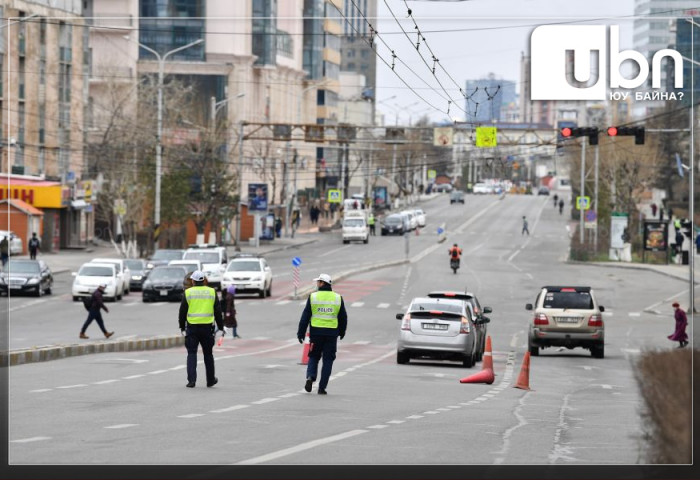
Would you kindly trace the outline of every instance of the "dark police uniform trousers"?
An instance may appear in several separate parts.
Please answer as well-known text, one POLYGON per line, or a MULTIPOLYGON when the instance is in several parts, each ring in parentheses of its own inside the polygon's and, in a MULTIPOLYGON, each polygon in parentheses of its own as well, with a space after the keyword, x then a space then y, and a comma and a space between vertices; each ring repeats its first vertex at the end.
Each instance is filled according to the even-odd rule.
POLYGON ((201 344, 202 348, 206 373, 207 384, 214 383, 215 373, 213 350, 215 342, 215 330, 214 323, 208 324, 193 324, 187 323, 185 334, 185 345, 188 353, 187 360, 187 372, 188 382, 196 382, 197 375, 196 370, 198 345, 201 344))

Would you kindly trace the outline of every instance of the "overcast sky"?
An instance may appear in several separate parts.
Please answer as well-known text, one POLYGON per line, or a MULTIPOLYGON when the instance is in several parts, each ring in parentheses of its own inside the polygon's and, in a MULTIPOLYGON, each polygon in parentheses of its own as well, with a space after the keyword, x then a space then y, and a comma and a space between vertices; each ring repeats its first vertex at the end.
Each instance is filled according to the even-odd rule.
POLYGON ((532 0, 408 1, 414 19, 431 49, 449 75, 436 67, 436 79, 432 74, 432 56, 423 44, 419 49, 429 66, 425 64, 414 48, 417 36, 413 20, 407 17, 406 3, 402 0, 378 0, 378 29, 381 38, 377 42, 379 55, 391 66, 392 60, 391 49, 396 55, 394 72, 381 59, 377 59, 377 95, 378 109, 387 115, 387 123, 394 123, 395 115, 399 113, 399 122, 408 123, 410 110, 413 121, 427 112, 433 120, 446 120, 447 105, 448 96, 460 105, 450 107, 451 117, 465 118, 465 103, 456 84, 463 89, 466 80, 482 78, 492 72, 499 78, 520 82, 520 53, 529 51, 529 40, 532 29, 537 25, 573 21, 583 24, 600 23, 621 26, 621 48, 632 48, 632 17, 634 10, 634 0, 588 0, 584 1, 532 0), (391 14, 390 9, 400 21, 409 38, 405 36, 391 14), (448 93, 443 92, 438 80, 448 93), (409 85, 402 83, 399 76, 409 85))

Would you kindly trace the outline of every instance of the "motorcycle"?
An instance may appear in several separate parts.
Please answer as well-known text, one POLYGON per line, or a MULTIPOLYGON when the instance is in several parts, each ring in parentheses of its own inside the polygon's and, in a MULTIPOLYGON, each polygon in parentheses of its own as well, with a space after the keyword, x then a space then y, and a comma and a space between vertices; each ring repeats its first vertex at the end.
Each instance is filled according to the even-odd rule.
POLYGON ((457 271, 457 270, 460 266, 460 260, 456 258, 451 258, 450 263, 450 267, 456 275, 457 271))

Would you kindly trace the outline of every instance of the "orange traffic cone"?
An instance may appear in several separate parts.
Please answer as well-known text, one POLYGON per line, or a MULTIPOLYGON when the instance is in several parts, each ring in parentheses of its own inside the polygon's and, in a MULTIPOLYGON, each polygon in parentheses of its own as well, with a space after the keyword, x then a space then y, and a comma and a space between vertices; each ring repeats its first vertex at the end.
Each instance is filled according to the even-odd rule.
POLYGON ((520 373, 516 385, 513 387, 526 390, 530 390, 529 383, 530 352, 527 351, 524 357, 520 373))
POLYGON ((490 336, 487 336, 486 341, 485 349, 483 355, 483 360, 482 369, 489 369, 493 370, 492 342, 490 336))
POLYGON ((302 357, 300 364, 301 365, 308 365, 309 358, 310 344, 309 337, 309 333, 306 333, 306 337, 303 348, 302 357))
POLYGON ((495 377, 494 373, 492 369, 484 369, 478 373, 472 375, 461 379, 459 383, 480 383, 493 384, 495 377))

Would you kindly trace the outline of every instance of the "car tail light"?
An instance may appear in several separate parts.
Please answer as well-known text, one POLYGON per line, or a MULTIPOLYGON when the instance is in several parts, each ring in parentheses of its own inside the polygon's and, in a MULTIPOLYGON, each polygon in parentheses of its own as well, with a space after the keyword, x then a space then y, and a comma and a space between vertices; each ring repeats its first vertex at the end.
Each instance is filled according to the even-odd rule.
POLYGON ((411 330, 410 323, 411 318, 410 314, 405 314, 402 322, 401 329, 401 330, 405 330, 409 331, 411 330))
POLYGON ((602 315, 600 314, 594 314, 592 315, 591 315, 588 321, 588 326, 591 327, 603 327, 603 322, 602 315))
POLYGON ((469 334, 470 332, 470 327, 469 320, 465 317, 461 317, 460 334, 469 334))
POLYGON ((536 314, 534 317, 534 325, 549 325, 548 318, 545 314, 539 313, 541 314, 536 314))

